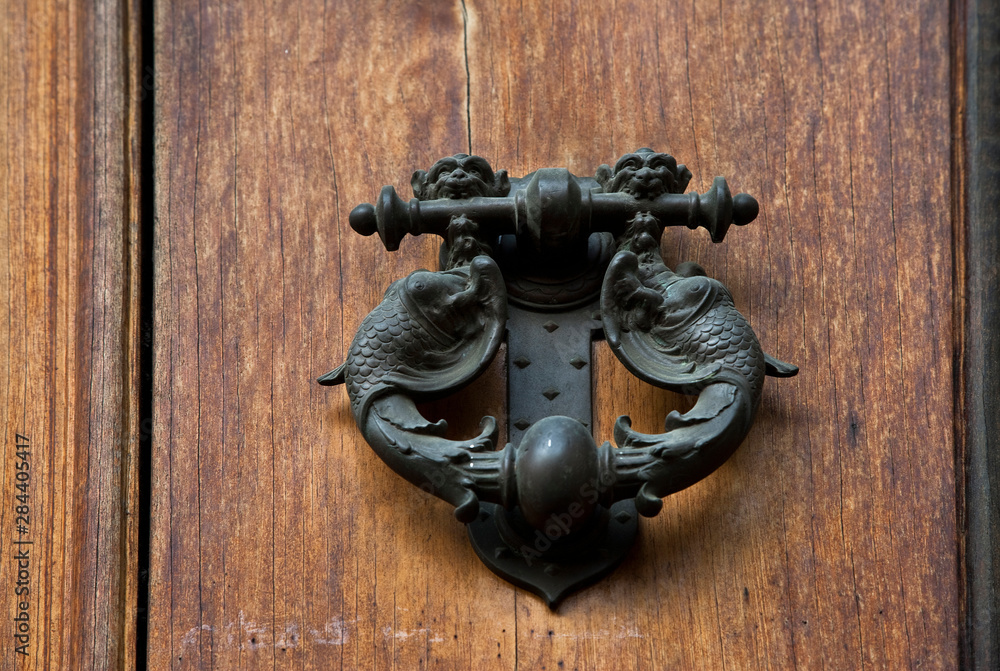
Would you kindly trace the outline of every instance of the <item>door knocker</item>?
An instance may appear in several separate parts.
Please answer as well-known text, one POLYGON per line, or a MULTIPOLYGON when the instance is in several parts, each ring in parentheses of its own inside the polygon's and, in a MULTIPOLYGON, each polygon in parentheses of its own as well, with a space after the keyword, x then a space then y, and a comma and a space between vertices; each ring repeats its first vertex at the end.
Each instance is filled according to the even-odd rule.
POLYGON ((731 224, 746 225, 758 216, 758 201, 746 194, 731 195, 725 179, 717 176, 709 192, 684 194, 692 173, 669 155, 644 149, 622 156, 613 168, 602 164, 593 177, 575 177, 567 169, 547 168, 513 180, 480 157, 456 154, 412 175, 414 198, 405 203, 391 186, 384 186, 375 205, 361 204, 350 213, 350 227, 364 236, 377 232, 387 250, 396 250, 403 235, 433 233, 442 237, 439 272, 420 270, 390 284, 381 303, 361 322, 344 364, 318 379, 321 385, 345 384, 355 420, 368 443, 385 463, 410 482, 451 503, 483 562, 498 575, 543 597, 552 608, 567 594, 606 575, 621 562, 636 536, 639 516, 655 517, 664 497, 702 480, 728 459, 749 432, 760 400, 764 376, 791 377, 799 369, 765 354, 745 318, 736 309, 728 289, 693 262, 668 269, 659 253, 664 226, 705 227, 714 242, 722 242, 731 224), (660 435, 634 432, 626 415, 614 427, 615 448, 606 440, 599 448, 592 435, 591 340, 602 335, 628 371, 653 385, 698 397, 688 413, 670 412, 660 435), (508 443, 498 451, 496 418, 483 417, 479 435, 464 441, 444 439, 445 423, 427 421, 414 404, 451 394, 483 373, 506 338, 508 367, 508 443))

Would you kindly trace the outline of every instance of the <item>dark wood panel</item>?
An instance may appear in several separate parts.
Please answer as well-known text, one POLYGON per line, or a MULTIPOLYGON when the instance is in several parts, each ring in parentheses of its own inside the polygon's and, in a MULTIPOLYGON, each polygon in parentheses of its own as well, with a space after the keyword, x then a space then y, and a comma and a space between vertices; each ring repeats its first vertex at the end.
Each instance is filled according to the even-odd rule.
MULTIPOLYGON (((390 3, 376 8, 314 3, 252 5, 161 3, 157 18, 156 316, 154 472, 150 664, 160 667, 592 668, 609 662, 640 668, 732 668, 956 666, 958 650, 958 570, 952 397, 952 279, 948 9, 936 3, 878 6, 861 3, 739 3, 724 13, 704 3, 620 3, 584 9, 571 3, 458 3, 390 3), (317 388, 311 379, 340 363, 354 329, 392 279, 435 262, 434 240, 407 240, 397 255, 348 231, 345 215, 387 182, 405 193, 411 170, 468 147, 516 176, 542 166, 565 166, 582 175, 640 145, 670 151, 696 174, 691 188, 704 191, 717 173, 761 200, 760 219, 715 246, 700 232, 670 232, 664 242, 668 262, 696 260, 729 286, 770 353, 801 365, 799 378, 768 383, 758 423, 745 445, 716 475, 667 501, 662 516, 644 525, 641 542, 613 577, 567 601, 557 615, 481 567, 447 506, 406 485, 371 453, 354 427, 342 391, 317 388)), ((602 345, 597 345, 598 439, 609 438, 615 416, 632 413, 639 429, 654 430, 678 400, 631 379, 602 345)), ((502 373, 496 367, 475 393, 462 396, 464 414, 503 413, 502 373)))
POLYGON ((1000 83, 996 80, 1000 64, 1000 4, 993 0, 977 0, 959 4, 956 29, 962 48, 954 55, 957 75, 955 112, 964 142, 958 148, 955 188, 963 198, 956 209, 956 227, 962 243, 956 256, 968 260, 962 268, 964 307, 956 324, 962 333, 960 417, 964 423, 959 426, 965 466, 966 573, 965 668, 992 669, 1000 665, 1000 461, 998 446, 998 417, 1000 413, 1000 277, 996 260, 1000 254, 1000 219, 996 216, 1000 187, 1000 83))
POLYGON ((138 284, 138 121, 129 74, 137 72, 137 6, 123 2, 5 3, 0 20, 0 208, 5 222, 0 231, 3 259, 0 286, 6 318, 0 319, 0 339, 6 351, 0 366, 0 396, 4 425, 0 528, 4 560, 0 565, 0 608, 6 621, 0 632, 1 668, 129 668, 134 665, 136 608, 136 483, 139 424, 137 412, 138 284), (26 633, 15 620, 23 612, 29 617, 26 633))

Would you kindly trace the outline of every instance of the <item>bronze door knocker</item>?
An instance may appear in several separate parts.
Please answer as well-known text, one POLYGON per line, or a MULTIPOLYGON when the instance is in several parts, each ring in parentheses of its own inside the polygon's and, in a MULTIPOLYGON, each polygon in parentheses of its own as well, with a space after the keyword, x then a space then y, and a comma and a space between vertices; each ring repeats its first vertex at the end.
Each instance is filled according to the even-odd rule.
POLYGON ((433 233, 443 237, 439 271, 418 270, 390 285, 382 302, 361 323, 344 364, 318 379, 321 385, 345 384, 356 422, 376 454, 402 477, 454 505, 456 519, 467 524, 472 545, 484 563, 498 575, 543 597, 553 609, 565 595, 608 574, 624 558, 638 531, 637 515, 656 516, 664 497, 702 480, 728 459, 749 432, 760 400, 764 376, 791 377, 799 369, 765 354, 745 318, 736 309, 728 289, 693 262, 669 270, 659 254, 664 226, 705 227, 714 242, 721 242, 731 224, 746 225, 758 216, 758 201, 746 194, 731 195, 725 179, 717 177, 707 194, 684 193, 692 174, 668 155, 644 148, 598 168, 594 177, 575 177, 567 169, 547 168, 513 180, 480 157, 456 154, 412 175, 415 198, 405 203, 391 186, 384 186, 375 205, 361 204, 350 215, 351 228, 365 236, 377 232, 388 251, 396 250, 403 235, 433 233), (602 335, 629 372, 654 385, 698 397, 691 411, 667 415, 663 434, 634 432, 627 416, 619 417, 614 430, 615 448, 606 440, 599 448, 592 435, 591 340, 602 335), (479 435, 464 442, 444 439, 445 423, 425 420, 414 403, 449 395, 483 373, 505 338, 508 350, 508 444, 497 451, 497 420, 484 416, 479 435))

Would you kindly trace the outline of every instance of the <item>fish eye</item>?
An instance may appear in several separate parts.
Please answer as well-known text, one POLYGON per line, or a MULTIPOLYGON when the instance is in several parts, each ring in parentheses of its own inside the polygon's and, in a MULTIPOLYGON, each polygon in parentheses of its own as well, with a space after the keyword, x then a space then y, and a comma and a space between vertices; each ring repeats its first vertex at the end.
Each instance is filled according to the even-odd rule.
POLYGON ((414 282, 413 287, 416 291, 423 291, 425 288, 425 284, 422 280, 418 280, 414 282))

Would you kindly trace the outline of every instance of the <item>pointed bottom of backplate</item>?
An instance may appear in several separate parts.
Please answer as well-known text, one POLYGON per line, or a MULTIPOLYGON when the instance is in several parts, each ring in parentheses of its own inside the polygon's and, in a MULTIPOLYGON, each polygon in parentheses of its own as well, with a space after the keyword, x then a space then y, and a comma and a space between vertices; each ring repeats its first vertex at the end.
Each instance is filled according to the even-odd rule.
POLYGON ((482 503, 479 517, 467 526, 471 542, 479 558, 496 574, 515 585, 539 595, 553 611, 566 596, 596 582, 614 570, 630 550, 638 531, 638 516, 632 499, 616 502, 609 510, 601 509, 595 521, 595 529, 576 542, 569 543, 555 539, 539 530, 525 533, 512 514, 495 504, 482 503), (521 528, 521 533, 514 532, 513 528, 521 528))

